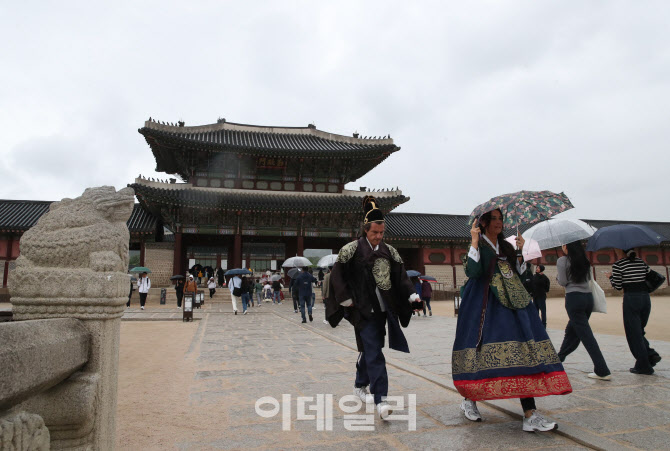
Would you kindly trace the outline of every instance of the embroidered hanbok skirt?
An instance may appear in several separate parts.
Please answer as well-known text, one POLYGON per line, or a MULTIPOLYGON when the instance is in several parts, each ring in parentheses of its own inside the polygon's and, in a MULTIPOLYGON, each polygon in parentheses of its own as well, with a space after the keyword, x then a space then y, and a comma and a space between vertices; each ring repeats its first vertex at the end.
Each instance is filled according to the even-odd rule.
POLYGON ((526 308, 515 310, 504 307, 493 293, 489 291, 482 338, 482 347, 477 351, 478 337, 485 283, 477 279, 470 279, 464 288, 458 319, 452 358, 452 373, 455 386, 461 395, 474 401, 481 400, 536 397, 567 394, 572 391, 571 385, 554 348, 541 322, 536 308, 532 302, 526 308))

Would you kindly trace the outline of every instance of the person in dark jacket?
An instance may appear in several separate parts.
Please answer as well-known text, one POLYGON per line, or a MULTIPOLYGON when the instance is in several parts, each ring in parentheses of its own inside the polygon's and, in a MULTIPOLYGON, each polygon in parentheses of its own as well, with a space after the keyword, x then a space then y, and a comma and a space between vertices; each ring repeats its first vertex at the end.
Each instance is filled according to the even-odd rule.
POLYGON ((273 296, 273 304, 281 304, 281 291, 283 287, 283 286, 278 278, 277 280, 276 280, 272 282, 273 296))
POLYGON ((291 280, 289 284, 289 290, 291 294, 293 302, 294 309, 294 313, 298 313, 299 299, 299 290, 296 283, 298 274, 296 274, 291 280))
POLYGON ((178 309, 181 309, 183 296, 184 294, 184 279, 178 279, 176 285, 175 284, 175 289, 177 300, 178 309))
POLYGON ((532 296, 533 286, 533 274, 529 263, 524 271, 519 276, 521 281, 528 294, 532 296))
POLYGON ((383 213, 376 205, 375 197, 367 196, 364 200, 365 215, 360 238, 341 247, 330 277, 330 287, 326 304, 326 316, 331 326, 335 328, 344 317, 354 326, 358 349, 360 353, 356 366, 356 377, 354 385, 354 395, 359 397, 364 403, 372 402, 376 404, 379 417, 384 420, 388 419, 393 408, 384 400, 388 393, 388 378, 383 351, 387 326, 389 347, 400 352, 409 352, 409 346, 400 326, 408 327, 412 314, 411 302, 419 299, 404 267, 403 261, 396 249, 383 242, 385 226, 383 213))
POLYGON ((425 317, 426 315, 426 307, 428 308, 429 314, 432 317, 432 312, 430 302, 432 295, 432 288, 431 284, 427 280, 423 280, 421 287, 421 297, 424 303, 423 310, 425 317))
POLYGON ((546 313, 546 300, 547 294, 550 288, 550 281, 547 276, 543 274, 545 267, 542 265, 538 265, 532 280, 532 290, 531 294, 536 307, 540 314, 543 326, 547 328, 546 313))
POLYGON ((301 272, 296 278, 293 290, 298 290, 300 308, 300 312, 302 317, 302 323, 306 323, 305 310, 305 305, 307 305, 309 318, 309 322, 313 321, 312 310, 312 284, 318 280, 309 272, 307 267, 303 267, 301 272))

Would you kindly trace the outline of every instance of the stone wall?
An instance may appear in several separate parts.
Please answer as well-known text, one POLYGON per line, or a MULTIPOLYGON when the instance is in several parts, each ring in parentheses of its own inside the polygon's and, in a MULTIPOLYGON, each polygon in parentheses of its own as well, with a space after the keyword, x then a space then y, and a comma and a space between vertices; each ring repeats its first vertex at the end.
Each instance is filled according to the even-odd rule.
POLYGON ((152 286, 166 286, 171 284, 169 278, 174 275, 173 271, 174 247, 173 243, 147 243, 145 246, 145 262, 144 266, 148 267, 152 271, 150 275, 152 286))

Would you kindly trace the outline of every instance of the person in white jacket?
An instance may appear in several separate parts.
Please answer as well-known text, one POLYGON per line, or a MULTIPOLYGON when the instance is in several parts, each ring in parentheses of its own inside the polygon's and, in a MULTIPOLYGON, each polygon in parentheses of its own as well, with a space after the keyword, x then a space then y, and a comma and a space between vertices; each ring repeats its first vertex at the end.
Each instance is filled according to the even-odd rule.
POLYGON ((242 282, 241 278, 236 274, 233 278, 231 278, 228 284, 231 295, 232 304, 235 316, 237 314, 237 303, 242 293, 242 282))
POLYGON ((216 283, 214 277, 210 277, 208 284, 208 286, 210 294, 210 299, 212 298, 215 293, 217 284, 216 283))
POLYGON ((148 278, 147 273, 143 272, 140 278, 137 283, 138 285, 138 293, 139 291, 141 309, 144 310, 147 296, 150 288, 151 284, 150 278, 148 278))

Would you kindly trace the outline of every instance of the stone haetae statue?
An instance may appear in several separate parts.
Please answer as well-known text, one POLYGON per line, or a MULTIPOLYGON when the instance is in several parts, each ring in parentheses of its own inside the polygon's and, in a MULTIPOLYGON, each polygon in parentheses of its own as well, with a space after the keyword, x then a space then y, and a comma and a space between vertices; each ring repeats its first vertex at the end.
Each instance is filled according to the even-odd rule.
POLYGON ((26 319, 35 312, 41 317, 78 312, 88 317, 97 313, 122 313, 122 303, 118 299, 127 298, 129 280, 127 276, 129 236, 126 222, 133 210, 134 194, 132 188, 124 188, 117 192, 114 187, 87 188, 81 197, 73 199, 67 199, 51 204, 49 212, 40 218, 36 225, 23 234, 20 244, 21 254, 10 279, 10 288, 14 315, 26 319), (83 304, 90 305, 85 309, 79 308, 78 298, 87 299, 83 304), (40 305, 38 312, 30 306, 40 305), (96 299, 95 306, 90 306, 92 299, 96 299), (50 300, 45 306, 44 299, 50 300))
POLYGON ((15 408, 41 416, 46 424, 53 449, 113 449, 114 445, 120 324, 128 294, 129 233, 126 223, 134 206, 134 192, 130 187, 116 191, 114 187, 87 188, 80 197, 52 203, 49 212, 40 218, 36 225, 23 234, 20 243, 21 254, 9 279, 9 287, 14 321, 55 318, 76 318, 87 331, 90 342, 88 360, 81 369, 56 386, 35 394, 15 408))

